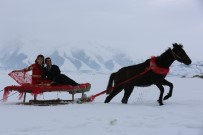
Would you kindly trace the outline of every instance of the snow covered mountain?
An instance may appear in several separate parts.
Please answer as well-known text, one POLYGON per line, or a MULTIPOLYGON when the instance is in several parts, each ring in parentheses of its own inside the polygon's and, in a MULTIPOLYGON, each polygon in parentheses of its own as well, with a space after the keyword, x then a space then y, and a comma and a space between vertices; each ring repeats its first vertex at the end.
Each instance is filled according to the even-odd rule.
MULTIPOLYGON (((130 65, 135 63, 132 58, 131 58, 126 54, 122 52, 105 48, 106 47, 102 47, 96 46, 98 47, 90 47, 93 49, 89 49, 74 47, 68 50, 64 49, 57 49, 50 53, 51 52, 45 52, 45 57, 48 56, 52 58, 53 63, 58 65, 59 67, 60 65, 61 70, 67 72, 109 72, 114 71, 124 66, 130 65)), ((23 51, 23 49, 17 48, 15 48, 15 49, 7 51, 8 50, 4 50, 0 53, 2 54, 0 58, 0 65, 1 69, 8 69, 10 70, 23 68, 34 62, 36 56, 29 56, 30 52, 28 51, 23 51)))
MULTIPOLYGON (((95 46, 84 47, 80 47, 76 46, 78 47, 70 47, 68 51, 66 48, 68 47, 62 48, 58 48, 51 52, 44 52, 45 57, 48 56, 52 58, 53 63, 59 65, 62 71, 65 72, 69 72, 90 73, 110 73, 116 71, 120 68, 126 66, 136 64, 141 62, 145 60, 143 59, 137 59, 120 50, 113 49, 109 47, 95 46)), ((31 54, 29 51, 25 51, 21 48, 17 47, 18 48, 9 49, 9 51, 5 50, 2 50, 0 60, 0 68, 3 69, 13 70, 14 69, 20 69, 25 67, 32 63, 35 59, 36 56, 32 55, 32 56, 28 55, 31 54)), ((175 76, 188 76, 201 75, 203 72, 203 61, 196 61, 198 62, 193 62, 193 64, 189 66, 186 66, 177 62, 174 63, 171 68, 170 75, 175 76)))

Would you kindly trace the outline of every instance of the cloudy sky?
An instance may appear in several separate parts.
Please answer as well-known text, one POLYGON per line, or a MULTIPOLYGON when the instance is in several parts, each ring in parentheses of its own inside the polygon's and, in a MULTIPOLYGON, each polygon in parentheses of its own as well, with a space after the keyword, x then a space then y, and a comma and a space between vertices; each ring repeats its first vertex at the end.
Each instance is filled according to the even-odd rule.
POLYGON ((153 55, 151 54, 157 55, 161 53, 169 47, 175 42, 182 43, 190 56, 194 59, 199 60, 203 59, 202 55, 203 37, 203 4, 202 0, 141 0, 137 1, 133 0, 0 0, 0 49, 1 51, 7 48, 20 47, 27 51, 35 51, 38 55, 38 52, 49 51, 60 48, 67 48, 74 46, 78 46, 82 47, 89 46, 109 46, 113 48, 119 48, 125 51, 131 55, 146 57, 153 55))

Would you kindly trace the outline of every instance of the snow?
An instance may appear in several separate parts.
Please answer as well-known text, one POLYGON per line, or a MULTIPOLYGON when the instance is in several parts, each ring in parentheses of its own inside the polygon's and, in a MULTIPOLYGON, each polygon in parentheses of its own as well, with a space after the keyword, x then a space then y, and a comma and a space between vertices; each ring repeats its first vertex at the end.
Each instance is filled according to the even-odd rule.
MULTIPOLYGON (((198 0, 144 0, 140 1, 130 0, 69 0, 71 1, 63 0, 59 1, 53 0, 33 1, 35 0, 8 0, 6 1, 0 0, 0 15, 1 21, 0 30, 0 58, 15 52, 28 54, 23 63, 28 64, 32 63, 38 54, 43 54, 48 57, 55 52, 59 52, 59 56, 71 56, 72 48, 79 48, 89 55, 91 59, 105 62, 111 60, 119 51, 126 54, 136 62, 142 61, 154 55, 159 55, 165 50, 174 42, 182 43, 186 51, 193 61, 193 65, 189 67, 182 65, 180 66, 174 63, 171 68, 171 74, 166 78, 174 84, 173 96, 163 103, 166 105, 160 106, 156 101, 159 95, 159 89, 154 86, 142 88, 135 88, 131 96, 127 105, 120 102, 123 93, 118 94, 108 105, 103 103, 105 99, 106 95, 102 95, 96 98, 93 102, 81 104, 74 104, 51 106, 40 106, 18 105, 16 104, 23 102, 18 100, 18 94, 9 97, 7 102, 0 102, 0 135, 82 135, 149 135, 203 135, 203 100, 202 79, 189 77, 198 74, 202 74, 202 66, 197 63, 202 63, 202 44, 203 26, 202 1, 198 0), (187 78, 179 78, 184 75, 187 78)), ((68 76, 79 83, 83 83, 88 82, 92 84, 92 89, 86 94, 89 96, 105 90, 108 82, 109 74, 99 74, 94 72, 90 73, 66 72, 68 76)), ((0 90, 9 85, 15 85, 18 84, 7 75, 10 71, 6 70, 6 65, 0 63, 0 90)), ((64 93, 46 93, 39 95, 37 99, 71 99, 71 95, 64 93)), ((63 74, 70 69, 75 69, 67 59, 65 65, 61 67, 63 74)), ((27 101, 34 98, 29 94, 27 94, 27 101)), ((85 62, 80 69, 87 70, 85 62)), ((115 65, 114 71, 119 68, 119 65, 115 65)), ((3 91, 0 91, 0 97, 3 97, 3 91)), ((80 98, 81 94, 76 94, 76 98, 80 98)), ((168 93, 167 86, 164 94, 168 93)))
MULTIPOLYGON (((123 92, 118 95, 108 104, 102 103, 105 99, 106 95, 102 95, 97 98, 93 102, 81 104, 74 104, 51 106, 39 106, 17 105, 16 103, 23 102, 18 100, 18 95, 10 96, 7 102, 0 102, 0 117, 1 123, 0 134, 5 135, 49 135, 64 134, 79 135, 83 134, 98 135, 130 135, 134 134, 145 135, 150 135, 154 134, 159 135, 203 135, 203 100, 202 96, 203 92, 201 88, 202 84, 202 80, 197 78, 190 78, 168 77, 166 78, 170 81, 174 83, 174 90, 172 98, 164 102, 165 106, 159 106, 156 100, 159 95, 159 90, 154 86, 142 88, 135 88, 127 105, 120 102, 123 92)), ((90 82, 92 86, 91 90, 86 94, 89 96, 104 90, 107 84, 109 75, 101 74, 79 74, 73 73, 68 76, 81 83, 84 82, 90 82)), ((37 98, 41 99, 60 98, 64 99, 71 98, 71 95, 67 95, 66 93, 45 93, 37 98)), ((6 86, 16 84, 13 80, 7 76, 7 71, 1 71, 1 75, 0 82, 4 82, 0 84, 2 89, 6 86)), ((27 101, 34 98, 28 94, 27 101)), ((169 91, 165 86, 165 94, 169 91)), ((81 96, 78 93, 76 98, 81 96)), ((0 94, 1 98, 3 93, 2 91, 0 94)))

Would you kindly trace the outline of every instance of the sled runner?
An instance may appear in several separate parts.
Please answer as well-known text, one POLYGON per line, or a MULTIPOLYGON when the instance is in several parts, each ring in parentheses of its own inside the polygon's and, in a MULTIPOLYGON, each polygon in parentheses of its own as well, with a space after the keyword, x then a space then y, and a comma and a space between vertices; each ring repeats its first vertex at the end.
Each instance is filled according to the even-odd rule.
POLYGON ((6 101, 10 91, 17 91, 21 94, 19 96, 20 100, 23 96, 23 102, 25 105, 26 97, 26 93, 30 93, 34 96, 34 100, 30 100, 29 104, 30 102, 31 104, 36 103, 43 103, 47 101, 41 101, 37 100, 37 95, 46 92, 67 92, 72 95, 72 99, 70 100, 62 100, 56 99, 58 100, 51 100, 46 102, 51 103, 65 103, 69 101, 74 101, 74 95, 77 93, 82 93, 82 98, 77 100, 81 102, 84 101, 85 101, 85 95, 84 93, 89 91, 91 87, 91 84, 89 83, 84 83, 77 86, 65 85, 58 85, 50 86, 43 84, 31 84, 31 76, 27 73, 21 72, 15 73, 17 72, 12 72, 8 74, 11 77, 20 85, 14 85, 8 86, 4 88, 4 93, 3 97, 4 101, 6 101))

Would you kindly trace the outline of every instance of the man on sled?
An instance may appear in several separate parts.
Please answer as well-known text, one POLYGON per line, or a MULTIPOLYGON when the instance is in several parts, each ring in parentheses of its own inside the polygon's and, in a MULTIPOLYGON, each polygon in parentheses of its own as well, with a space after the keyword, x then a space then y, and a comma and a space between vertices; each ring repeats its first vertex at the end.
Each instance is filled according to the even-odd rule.
POLYGON ((79 86, 79 84, 64 74, 61 74, 61 72, 58 66, 56 65, 52 65, 52 62, 50 57, 47 57, 45 60, 46 67, 44 67, 44 71, 43 74, 44 78, 48 79, 48 80, 52 81, 51 84, 51 85, 55 85, 59 84, 66 85, 79 86))

